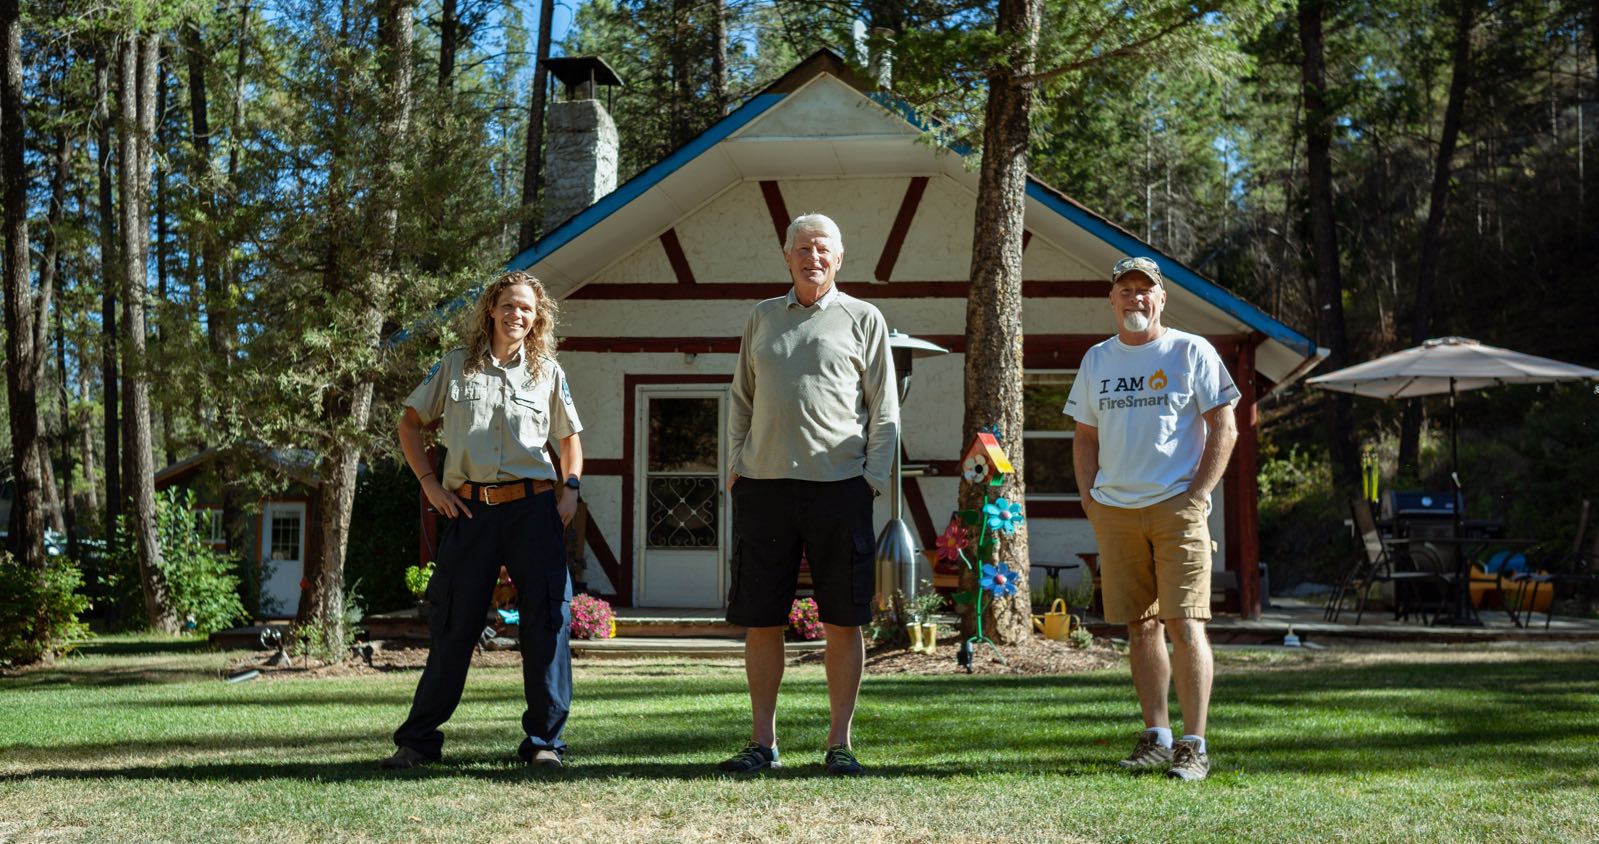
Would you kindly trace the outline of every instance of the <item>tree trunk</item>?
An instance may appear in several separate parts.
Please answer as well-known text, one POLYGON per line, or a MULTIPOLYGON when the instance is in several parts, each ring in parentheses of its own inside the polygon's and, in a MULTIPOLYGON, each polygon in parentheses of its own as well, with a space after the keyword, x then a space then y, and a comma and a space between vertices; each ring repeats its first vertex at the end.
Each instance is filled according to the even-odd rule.
MULTIPOLYGON (((1452 164, 1462 121, 1464 103, 1471 76, 1471 39, 1477 0, 1457 0, 1458 4, 1453 52, 1453 67, 1430 193, 1429 212, 1424 231, 1416 282, 1416 297, 1411 339, 1413 345, 1425 342, 1431 335, 1435 292, 1451 190, 1452 164)), ((1401 429, 1399 463, 1402 472, 1419 475, 1419 440, 1421 421, 1421 405, 1418 399, 1406 401, 1401 429)))
MULTIPOLYGON (((155 347, 165 355, 169 332, 166 325, 170 312, 169 232, 167 197, 168 192, 166 167, 163 159, 156 167, 154 181, 155 207, 155 262, 157 277, 156 313, 153 319, 155 347)), ((162 439, 162 467, 176 462, 176 437, 174 433, 174 417, 171 399, 163 392, 159 405, 162 439)), ((158 49, 156 92, 156 147, 164 151, 168 149, 168 142, 165 136, 167 97, 166 74, 161 68, 158 49)))
POLYGON ((110 45, 102 44, 96 47, 95 72, 97 151, 97 172, 100 268, 102 288, 101 332, 102 338, 102 389, 105 494, 105 537, 108 543, 114 540, 124 501, 121 479, 121 422, 119 397, 117 303, 121 266, 118 256, 118 235, 113 200, 110 95, 110 45))
POLYGON ((65 335, 63 331, 61 309, 58 305, 55 311, 55 339, 57 367, 59 375, 58 389, 59 411, 61 419, 61 463, 64 475, 62 487, 63 519, 63 531, 67 538, 67 551, 70 559, 79 561, 78 509, 73 486, 73 463, 71 450, 74 442, 74 424, 67 383, 68 374, 65 351, 65 335))
MULTIPOLYGON (((78 428, 82 441, 81 464, 85 482, 84 498, 85 510, 91 513, 100 509, 97 473, 95 469, 96 461, 89 408, 86 401, 78 407, 78 428)), ((79 400, 90 395, 90 381, 86 370, 80 367, 79 400)), ((85 360, 80 348, 79 361, 85 360)))
POLYGON ((672 96, 668 106, 669 136, 669 149, 679 149, 694 135, 690 109, 694 99, 692 51, 689 42, 691 26, 689 19, 689 0, 672 0, 671 7, 672 32, 670 39, 670 70, 672 81, 672 96))
POLYGON ((37 451, 39 458, 39 475, 43 498, 45 521, 49 529, 64 536, 66 533, 63 500, 58 488, 52 461, 50 457, 49 437, 41 434, 37 451))
MULTIPOLYGON (((37 302, 35 308, 34 357, 37 373, 36 385, 42 381, 45 363, 49 358, 51 341, 51 315, 56 286, 59 278, 60 232, 64 212, 67 177, 70 169, 69 140, 63 128, 58 127, 54 133, 51 160, 50 192, 37 302)), ((71 463, 63 463, 69 485, 65 495, 58 494, 47 438, 42 436, 37 452, 40 461, 41 479, 46 501, 46 513, 52 529, 62 534, 68 534, 69 519, 71 463)), ((61 418, 63 451, 70 440, 70 421, 63 404, 61 418)), ((64 396, 66 373, 63 359, 60 376, 64 396)), ((58 325, 60 317, 59 306, 54 310, 58 325)), ((58 95, 65 97, 64 88, 58 95)))
MULTIPOLYGON (((1015 501, 1024 501, 1023 426, 1022 251, 1032 86, 1017 79, 1032 73, 1042 9, 1042 0, 1000 0, 995 27, 1000 38, 1013 39, 1008 56, 989 72, 984 128, 984 139, 973 240, 971 283, 966 312, 965 397, 962 446, 984 426, 998 425, 1001 443, 1017 470, 1001 488, 980 488, 962 481, 959 498, 962 509, 981 509, 985 491, 1015 501)), ((1028 584, 1029 554, 1026 524, 1011 537, 1003 534, 990 560, 1008 562, 1017 572, 1018 592, 1012 597, 991 602, 985 594, 984 632, 999 643, 1018 643, 1031 636, 1031 608, 1028 584)), ((975 572, 962 575, 964 590, 977 590, 975 572)), ((962 621, 965 631, 976 627, 970 612, 962 621)))
MULTIPOLYGON (((380 126, 381 149, 376 165, 376 188, 373 192, 374 257, 363 277, 361 301, 367 304, 353 325, 362 343, 375 351, 381 340, 382 316, 389 297, 397 231, 399 197, 405 173, 398 151, 404 148, 409 132, 411 108, 412 0, 385 0, 380 26, 384 103, 380 126)), ((344 570, 360 453, 359 442, 369 426, 376 373, 370 373, 353 384, 330 390, 325 409, 347 435, 334 438, 320 460, 321 482, 318 491, 321 538, 320 548, 306 574, 311 588, 304 597, 300 613, 322 630, 329 645, 338 646, 344 639, 344 570)))
POLYGON ((138 559, 147 620, 152 628, 168 634, 179 630, 162 566, 161 549, 157 539, 148 368, 146 356, 146 275, 148 240, 151 145, 155 120, 155 96, 159 39, 154 34, 130 33, 122 45, 119 78, 119 145, 123 278, 122 315, 125 334, 124 415, 129 427, 128 456, 132 532, 138 559))
POLYGON ((526 216, 519 230, 518 251, 524 251, 532 246, 540 234, 538 227, 540 214, 536 213, 542 184, 542 150, 546 109, 547 74, 544 63, 550 56, 554 0, 542 0, 541 5, 534 74, 527 131, 522 198, 522 211, 526 216))
MULTIPOLYGON (((1342 292, 1340 255, 1333 201, 1331 147, 1333 115, 1328 111, 1326 94, 1322 0, 1301 0, 1298 11, 1302 60, 1302 86, 1306 122, 1308 194, 1318 307, 1318 343, 1330 350, 1326 366, 1329 371, 1348 365, 1348 354, 1342 292)), ((1359 459, 1353 436, 1351 395, 1333 391, 1324 398, 1324 414, 1335 486, 1346 494, 1359 488, 1359 459)))
POLYGON ((440 40, 438 89, 448 92, 451 88, 457 48, 458 32, 457 0, 442 0, 440 40))
POLYGON ((728 41, 726 0, 712 0, 711 5, 713 18, 712 81, 712 98, 715 103, 718 117, 727 115, 729 102, 727 58, 728 41))
POLYGON ((18 0, 0 0, 0 103, 0 169, 4 199, 4 317, 6 332, 6 368, 11 446, 11 470, 16 483, 8 548, 26 567, 42 570, 46 562, 44 550, 44 503, 41 469, 48 456, 42 453, 37 393, 42 362, 36 356, 34 319, 44 317, 34 313, 35 303, 30 268, 27 185, 20 12, 18 0))

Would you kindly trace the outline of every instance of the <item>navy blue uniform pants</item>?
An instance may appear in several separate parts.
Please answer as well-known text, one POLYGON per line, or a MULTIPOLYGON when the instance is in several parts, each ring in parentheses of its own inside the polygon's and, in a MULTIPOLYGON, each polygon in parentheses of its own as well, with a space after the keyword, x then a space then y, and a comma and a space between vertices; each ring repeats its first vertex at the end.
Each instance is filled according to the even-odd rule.
POLYGON ((437 759, 444 739, 439 727, 451 717, 461 698, 471 658, 482 633, 501 564, 506 567, 517 589, 526 709, 522 721, 526 737, 520 749, 524 758, 541 749, 564 751, 563 731, 571 702, 571 662, 569 644, 571 584, 565 559, 562 530, 552 490, 503 504, 467 502, 473 517, 450 519, 441 536, 435 570, 427 590, 430 613, 430 651, 408 718, 394 734, 394 743, 437 759))

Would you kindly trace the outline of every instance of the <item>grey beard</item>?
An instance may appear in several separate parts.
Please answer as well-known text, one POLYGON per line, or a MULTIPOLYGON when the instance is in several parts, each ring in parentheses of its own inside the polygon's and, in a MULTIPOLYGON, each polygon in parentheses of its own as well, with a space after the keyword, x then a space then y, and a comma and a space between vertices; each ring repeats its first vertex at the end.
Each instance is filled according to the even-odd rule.
POLYGON ((1147 330, 1150 325, 1150 320, 1148 316, 1140 312, 1130 312, 1123 317, 1122 325, 1128 332, 1141 333, 1147 330))

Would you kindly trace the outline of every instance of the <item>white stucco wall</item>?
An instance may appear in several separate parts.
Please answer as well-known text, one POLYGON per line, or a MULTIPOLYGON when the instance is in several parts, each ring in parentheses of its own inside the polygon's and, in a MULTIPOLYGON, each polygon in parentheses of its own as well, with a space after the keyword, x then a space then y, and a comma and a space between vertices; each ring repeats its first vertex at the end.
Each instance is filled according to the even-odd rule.
MULTIPOLYGON (((673 224, 698 285, 710 289, 721 283, 761 284, 771 297, 784 294, 788 284, 770 214, 758 182, 746 181, 727 188, 673 224)), ((735 355, 569 351, 560 353, 584 424, 584 453, 591 459, 619 460, 623 455, 626 374, 724 377, 732 373, 735 355)), ((611 337, 739 338, 754 301, 745 287, 732 297, 673 300, 565 299, 558 333, 592 343, 611 337)), ((790 214, 821 211, 839 222, 847 245, 842 281, 869 282, 909 183, 909 176, 859 179, 822 178, 781 180, 779 186, 790 214)), ((903 283, 960 281, 969 273, 971 223, 976 204, 970 190, 943 175, 931 177, 892 276, 903 283)), ((918 360, 902 416, 904 442, 912 461, 955 460, 965 444, 962 429, 963 357, 955 354, 918 360)), ((881 308, 890 327, 916 336, 964 334, 964 298, 872 298, 873 286, 856 291, 881 308)), ((1108 303, 1099 298, 1033 298, 1026 301, 1022 320, 1026 333, 1110 335, 1108 303)), ((1097 545, 1085 519, 1030 519, 1032 557, 1038 562, 1074 562, 1097 545)), ((676 281, 657 234, 627 250, 592 282, 673 285, 676 281)), ((591 516, 620 561, 633 557, 633 549, 622 547, 621 478, 593 475, 584 485, 591 516)), ((1033 237, 1023 258, 1026 279, 1089 280, 1105 276, 1042 237, 1033 237)), ((930 477, 917 480, 935 529, 942 529, 956 503, 957 478, 930 477)), ((1221 543, 1223 501, 1218 491, 1212 518, 1213 536, 1221 543)), ((1183 304, 1174 297, 1170 312, 1173 324, 1183 324, 1183 304)), ((879 529, 889 516, 887 497, 878 502, 876 518, 879 529)), ((1071 584, 1082 571, 1063 572, 1063 583, 1071 584)), ((1224 553, 1217 553, 1215 568, 1223 568, 1224 553)), ((1042 573, 1034 570, 1034 586, 1042 585, 1042 573)), ((1060 368, 1070 369, 1077 361, 1062 361, 1060 368)))

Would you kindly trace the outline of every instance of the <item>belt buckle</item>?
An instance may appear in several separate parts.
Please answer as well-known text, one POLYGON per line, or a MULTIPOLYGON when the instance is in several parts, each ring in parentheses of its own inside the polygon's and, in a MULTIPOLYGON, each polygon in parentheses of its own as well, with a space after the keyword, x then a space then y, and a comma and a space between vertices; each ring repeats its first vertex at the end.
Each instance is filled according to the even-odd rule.
POLYGON ((483 485, 479 487, 482 493, 482 501, 488 506, 498 506, 500 502, 494 499, 494 493, 503 486, 499 484, 494 484, 490 485, 483 485))

